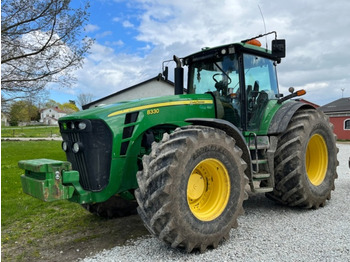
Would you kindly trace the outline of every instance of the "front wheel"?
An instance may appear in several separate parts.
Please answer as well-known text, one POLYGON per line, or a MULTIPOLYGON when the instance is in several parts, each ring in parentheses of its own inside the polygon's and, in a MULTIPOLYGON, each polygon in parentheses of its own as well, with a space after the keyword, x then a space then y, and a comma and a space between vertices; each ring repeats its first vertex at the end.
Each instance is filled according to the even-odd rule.
POLYGON ((331 198, 331 191, 334 190, 334 182, 337 177, 336 168, 338 164, 337 157, 337 150, 335 136, 332 130, 332 125, 328 122, 328 118, 323 113, 316 110, 311 109, 298 111, 292 118, 285 132, 279 137, 278 146, 275 155, 275 187, 273 192, 267 193, 267 197, 289 206, 297 206, 307 208, 317 208, 325 205, 325 202, 331 198))
POLYGON ((128 200, 124 199, 118 195, 114 195, 106 201, 104 202, 98 203, 82 204, 82 207, 89 211, 91 213, 98 216, 105 218, 112 218, 123 217, 137 214, 136 208, 138 206, 136 201, 134 200, 128 200))
POLYGON ((241 157, 242 151, 235 145, 235 141, 224 132, 213 128, 198 126, 188 126, 176 130, 171 135, 165 134, 161 142, 153 144, 151 154, 143 157, 143 170, 137 173, 139 188, 134 192, 139 205, 138 211, 144 223, 150 232, 174 248, 179 247, 184 247, 188 253, 197 248, 202 252, 210 246, 215 248, 224 239, 229 238, 230 228, 237 226, 237 216, 243 213, 242 203, 246 195, 244 188, 247 182, 244 172, 247 166, 241 157))

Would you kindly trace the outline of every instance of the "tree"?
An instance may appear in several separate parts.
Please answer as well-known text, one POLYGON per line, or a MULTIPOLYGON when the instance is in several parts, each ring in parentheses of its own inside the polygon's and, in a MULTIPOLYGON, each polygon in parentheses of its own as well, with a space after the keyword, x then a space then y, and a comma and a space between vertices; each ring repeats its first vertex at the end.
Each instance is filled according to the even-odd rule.
POLYGON ((54 108, 56 107, 65 112, 69 114, 72 113, 79 111, 79 108, 76 106, 74 101, 72 100, 68 100, 70 101, 62 104, 59 103, 54 100, 50 99, 46 102, 45 107, 46 108, 54 108))
POLYGON ((38 121, 40 118, 40 114, 38 108, 31 103, 30 101, 21 100, 13 103, 12 103, 9 115, 10 117, 10 125, 13 126, 17 126, 19 122, 21 122, 38 121))
POLYGON ((61 109, 61 110, 69 114, 72 113, 79 111, 78 107, 73 103, 71 102, 67 102, 69 103, 64 103, 58 107, 61 109))
POLYGON ((35 104, 38 108, 40 110, 44 108, 46 103, 49 99, 50 95, 49 91, 46 89, 43 90, 33 96, 31 97, 33 97, 32 102, 33 100, 33 104, 35 104))
POLYGON ((77 96, 78 101, 78 105, 82 108, 82 106, 91 102, 92 102, 94 96, 92 95, 94 94, 88 93, 82 93, 77 96))
POLYGON ((86 37, 81 37, 81 32, 88 19, 89 15, 87 11, 89 4, 87 1, 84 7, 74 9, 70 7, 70 0, 3 0, 1 3, 1 59, 2 69, 1 76, 2 88, 2 94, 6 95, 6 100, 12 100, 18 98, 22 98, 39 92, 44 89, 48 83, 58 83, 67 87, 75 81, 73 70, 82 66, 83 58, 92 44, 93 40, 86 37))
POLYGON ((59 107, 62 105, 54 100, 50 99, 45 103, 45 108, 50 108, 59 107))

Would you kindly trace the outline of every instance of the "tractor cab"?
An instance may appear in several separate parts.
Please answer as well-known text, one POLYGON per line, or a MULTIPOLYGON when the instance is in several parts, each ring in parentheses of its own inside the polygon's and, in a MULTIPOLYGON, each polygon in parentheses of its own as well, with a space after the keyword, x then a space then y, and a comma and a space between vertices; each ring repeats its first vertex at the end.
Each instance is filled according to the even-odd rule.
POLYGON ((203 49, 202 51, 184 58, 182 63, 188 66, 188 84, 187 89, 188 94, 199 94, 210 93, 215 97, 216 117, 229 121, 242 130, 258 130, 263 117, 264 111, 270 100, 278 100, 280 96, 279 93, 276 72, 276 66, 284 55, 284 42, 278 42, 279 46, 274 42, 272 52, 261 47, 260 41, 253 39, 248 39, 239 43, 222 46, 210 49, 203 49))

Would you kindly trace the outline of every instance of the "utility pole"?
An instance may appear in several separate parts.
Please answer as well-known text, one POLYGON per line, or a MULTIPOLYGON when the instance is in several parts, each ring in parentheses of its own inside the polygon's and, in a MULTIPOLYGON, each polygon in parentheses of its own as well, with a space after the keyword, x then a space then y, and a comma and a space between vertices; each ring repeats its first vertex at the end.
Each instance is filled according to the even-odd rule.
POLYGON ((345 88, 341 88, 342 93, 342 97, 343 99, 343 95, 345 88))

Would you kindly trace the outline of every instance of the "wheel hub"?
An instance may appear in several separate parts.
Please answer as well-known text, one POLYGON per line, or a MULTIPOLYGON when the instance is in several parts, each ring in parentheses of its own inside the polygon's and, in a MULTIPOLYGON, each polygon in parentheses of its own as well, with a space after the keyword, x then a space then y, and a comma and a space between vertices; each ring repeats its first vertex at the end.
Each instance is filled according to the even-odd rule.
POLYGON ((313 185, 317 186, 321 184, 325 179, 328 166, 328 154, 326 142, 322 136, 318 134, 314 134, 310 139, 307 146, 306 157, 306 169, 308 178, 313 185))
POLYGON ((209 158, 202 161, 195 167, 190 175, 187 186, 187 201, 193 215, 200 220, 205 221, 211 221, 220 216, 225 209, 227 205, 230 194, 230 180, 228 172, 223 163, 216 159, 209 158))
POLYGON ((188 182, 188 186, 187 193, 189 198, 193 200, 197 200, 198 199, 203 195, 205 187, 203 178, 200 174, 196 173, 195 173, 191 175, 189 180, 188 182))

